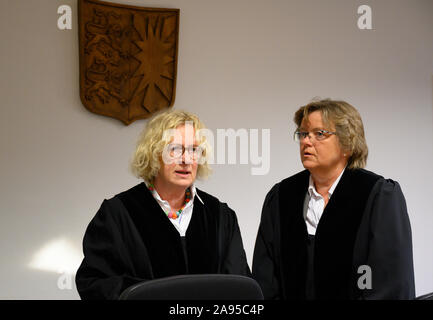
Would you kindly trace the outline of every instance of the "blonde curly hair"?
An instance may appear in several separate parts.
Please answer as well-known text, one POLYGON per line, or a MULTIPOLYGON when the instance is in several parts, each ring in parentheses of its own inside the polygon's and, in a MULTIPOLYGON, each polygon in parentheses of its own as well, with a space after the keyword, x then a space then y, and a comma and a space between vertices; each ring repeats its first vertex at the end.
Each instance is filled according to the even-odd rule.
POLYGON ((211 151, 205 135, 200 135, 200 130, 205 129, 204 125, 196 115, 182 110, 171 110, 157 114, 149 120, 139 137, 134 155, 130 166, 132 173, 137 177, 145 180, 151 183, 158 173, 161 167, 162 155, 164 148, 172 141, 172 136, 165 134, 171 130, 189 123, 193 125, 195 133, 195 138, 203 150, 203 154, 201 160, 198 165, 197 172, 197 178, 205 179, 211 174, 211 169, 208 163, 208 156, 211 151))
POLYGON ((360 114, 353 106, 346 102, 328 99, 316 100, 306 105, 299 108, 296 112, 293 120, 299 129, 303 120, 307 118, 309 114, 315 111, 320 111, 327 130, 333 131, 334 127, 341 146, 346 151, 350 152, 347 167, 351 169, 362 168, 366 166, 368 154, 368 148, 365 137, 363 123, 360 114))

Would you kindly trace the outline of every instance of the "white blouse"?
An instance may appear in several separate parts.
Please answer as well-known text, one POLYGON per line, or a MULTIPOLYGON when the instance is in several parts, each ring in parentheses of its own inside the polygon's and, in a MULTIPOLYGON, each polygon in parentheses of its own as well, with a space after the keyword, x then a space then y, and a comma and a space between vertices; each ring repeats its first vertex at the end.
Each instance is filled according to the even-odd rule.
MULTIPOLYGON (((195 196, 204 204, 202 199, 197 195, 196 189, 194 185, 190 186, 191 194, 191 199, 186 205, 179 217, 176 219, 172 219, 167 217, 174 226, 179 233, 181 237, 185 236, 189 224, 192 216, 193 210, 193 204, 195 196)), ((170 212, 171 208, 169 202, 165 200, 161 199, 161 198, 156 189, 152 189, 152 194, 155 199, 158 203, 164 212, 170 212)), ((146 182, 146 187, 150 185, 146 182)))
MULTIPOLYGON (((323 197, 316 191, 313 180, 310 173, 308 191, 307 191, 304 203, 304 216, 307 228, 308 234, 315 235, 319 222, 324 210, 325 206, 325 201, 323 197)), ((345 170, 344 168, 340 174, 331 187, 328 192, 328 198, 330 199, 342 176, 345 170)))

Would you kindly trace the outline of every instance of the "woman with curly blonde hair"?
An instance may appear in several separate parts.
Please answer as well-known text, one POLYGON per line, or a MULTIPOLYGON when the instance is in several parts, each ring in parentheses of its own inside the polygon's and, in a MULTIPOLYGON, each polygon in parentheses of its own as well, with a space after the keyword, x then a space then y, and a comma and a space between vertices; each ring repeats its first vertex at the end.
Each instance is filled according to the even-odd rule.
POLYGON ((266 299, 410 299, 415 297, 411 229, 404 196, 398 183, 364 169, 367 160, 368 152, 361 116, 355 108, 345 101, 321 100, 304 105, 295 113, 294 120, 297 127, 293 138, 299 143, 300 159, 305 170, 277 183, 268 194, 263 205, 262 216, 255 247, 253 262, 253 275, 260 284, 266 299))
POLYGON ((136 186, 105 201, 87 228, 83 242, 84 258, 76 276, 77 289, 82 299, 116 299, 128 288, 136 283, 148 280, 183 274, 207 274, 226 273, 244 275, 250 274, 235 212, 215 197, 196 188, 194 184, 197 177, 206 178, 210 173, 208 158, 211 151, 207 141, 205 127, 196 115, 183 111, 174 110, 161 113, 149 120, 140 137, 131 164, 132 172, 144 181, 136 186))

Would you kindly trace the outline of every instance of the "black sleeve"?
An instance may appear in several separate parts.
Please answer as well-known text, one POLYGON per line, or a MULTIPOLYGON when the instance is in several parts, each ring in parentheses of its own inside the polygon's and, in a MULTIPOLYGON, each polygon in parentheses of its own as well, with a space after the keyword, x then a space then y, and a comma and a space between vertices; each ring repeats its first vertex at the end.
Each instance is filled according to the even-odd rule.
POLYGON ((240 230, 235 212, 224 203, 222 203, 220 209, 221 218, 220 227, 222 230, 223 237, 221 245, 222 247, 222 258, 221 273, 242 275, 251 277, 251 272, 246 257, 244 249, 240 230))
POLYGON ((404 196, 398 183, 394 181, 383 179, 376 184, 373 190, 371 202, 367 206, 367 210, 370 210, 367 264, 371 269, 371 289, 363 290, 363 299, 413 299, 415 294, 412 243, 411 229, 404 196))
POLYGON ((120 208, 113 199, 104 201, 97 213, 88 226, 83 241, 83 246, 84 258, 77 272, 75 281, 81 299, 118 299, 123 290, 135 283, 145 280, 128 276, 126 261, 125 253, 122 249, 123 243, 118 220, 119 216, 118 212, 120 208))
POLYGON ((281 299, 280 286, 277 257, 275 253, 278 246, 275 235, 276 230, 274 226, 273 219, 278 211, 278 185, 275 185, 267 195, 264 202, 262 210, 261 219, 254 249, 253 264, 253 277, 260 285, 265 299, 281 299))

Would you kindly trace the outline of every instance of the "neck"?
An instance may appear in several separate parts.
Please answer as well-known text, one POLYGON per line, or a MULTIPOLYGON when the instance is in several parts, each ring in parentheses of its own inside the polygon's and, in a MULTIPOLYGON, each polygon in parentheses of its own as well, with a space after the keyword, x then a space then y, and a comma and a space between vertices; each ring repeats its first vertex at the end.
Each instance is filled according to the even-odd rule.
POLYGON ((183 205, 185 200, 185 193, 187 188, 181 187, 166 186, 163 182, 162 184, 158 179, 155 179, 154 183, 154 187, 155 189, 158 193, 161 198, 162 199, 166 201, 170 204, 170 207, 176 211, 180 209, 183 205))
POLYGON ((340 166, 338 167, 323 173, 319 172, 310 172, 313 180, 316 191, 324 197, 328 198, 328 193, 331 187, 337 179, 343 170, 345 166, 340 166))

